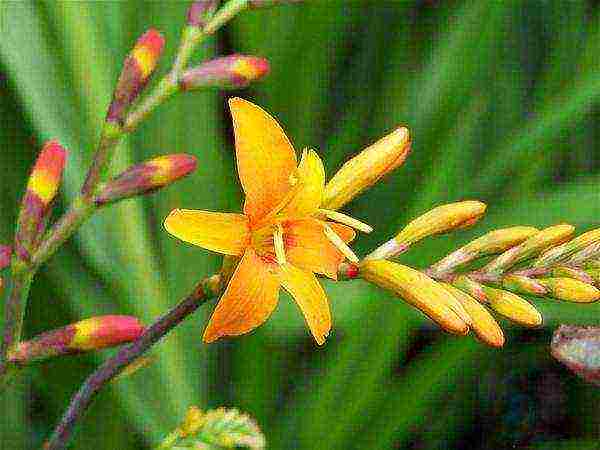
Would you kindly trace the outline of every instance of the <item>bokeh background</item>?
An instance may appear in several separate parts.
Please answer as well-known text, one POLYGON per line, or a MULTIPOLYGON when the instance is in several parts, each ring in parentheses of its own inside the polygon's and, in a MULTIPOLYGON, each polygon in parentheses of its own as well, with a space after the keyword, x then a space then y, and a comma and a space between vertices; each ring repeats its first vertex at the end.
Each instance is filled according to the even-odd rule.
MULTIPOLYGON (((244 92, 200 92, 177 97, 159 110, 118 148, 115 171, 154 155, 171 152, 191 152, 201 161, 196 175, 151 197, 127 201, 94 217, 46 266, 34 284, 25 327, 27 337, 90 315, 105 313, 137 314, 147 323, 176 303, 200 277, 218 268, 219 257, 171 239, 160 225, 172 207, 239 211, 241 198, 234 167, 231 127, 225 100, 233 94, 254 100, 278 117, 298 148, 317 147, 330 175, 347 158, 400 123, 411 127, 414 151, 402 168, 348 206, 347 212, 372 224, 377 231, 357 241, 355 249, 361 254, 388 237, 406 221, 440 203, 476 197, 490 204, 486 218, 472 229, 425 241, 401 259, 422 268, 473 237, 496 227, 521 224, 545 226, 566 220, 584 231, 598 225, 600 214, 600 71, 600 23, 596 1, 358 1, 318 0, 296 5, 243 13, 197 52, 197 60, 240 51, 267 57, 273 66, 270 77, 244 92)), ((188 406, 234 405, 255 416, 273 449, 599 449, 600 390, 577 379, 548 354, 552 330, 559 322, 599 324, 600 305, 579 306, 541 299, 535 301, 545 316, 544 328, 532 331, 507 326, 508 341, 503 350, 489 349, 473 339, 448 336, 398 299, 360 282, 327 284, 335 327, 325 347, 316 348, 295 305, 285 297, 270 322, 250 335, 205 346, 200 337, 211 308, 203 308, 152 351, 157 363, 104 389, 78 430, 73 449, 145 449, 176 426, 188 406)), ((58 214, 82 183, 122 61, 138 35, 151 26, 163 31, 167 40, 163 71, 175 50, 188 1, 63 2, 22 0, 0 2, 0 242, 11 241, 18 201, 37 151, 45 139, 58 138, 71 152, 58 214)), ((39 448, 80 383, 111 351, 56 360, 26 370, 13 388, 0 399, 0 449, 39 448)))

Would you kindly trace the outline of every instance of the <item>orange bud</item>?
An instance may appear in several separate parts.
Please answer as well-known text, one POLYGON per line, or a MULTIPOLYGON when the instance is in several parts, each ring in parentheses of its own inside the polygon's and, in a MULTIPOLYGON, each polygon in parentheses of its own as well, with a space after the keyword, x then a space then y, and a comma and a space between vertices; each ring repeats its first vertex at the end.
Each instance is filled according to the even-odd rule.
POLYGON ((252 82, 260 79, 268 74, 269 70, 269 62, 264 58, 252 56, 236 54, 224 57, 215 58, 185 72, 182 76, 180 83, 182 89, 187 90, 210 87, 227 88, 239 89, 246 86, 252 82))
POLYGON ((137 63, 142 73, 142 79, 145 80, 151 75, 155 68, 163 50, 165 41, 163 36, 156 29, 150 29, 139 38, 130 55, 137 63))

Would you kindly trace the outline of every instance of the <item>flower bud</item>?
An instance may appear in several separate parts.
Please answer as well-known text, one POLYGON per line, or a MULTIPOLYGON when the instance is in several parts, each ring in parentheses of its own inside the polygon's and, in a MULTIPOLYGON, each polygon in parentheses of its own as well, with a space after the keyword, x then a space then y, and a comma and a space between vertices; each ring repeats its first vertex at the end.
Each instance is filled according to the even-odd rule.
POLYGON ((187 17, 187 21, 188 25, 202 29, 207 23, 210 18, 212 17, 218 6, 218 0, 197 0, 192 3, 188 10, 187 17))
POLYGON ((556 277, 558 278, 552 278, 538 279, 539 283, 546 287, 549 291, 549 295, 561 300, 579 303, 589 303, 594 302, 600 299, 600 291, 591 285, 572 278, 556 277))
POLYGON ((438 206, 409 223, 395 238, 397 242, 409 245, 413 244, 428 236, 443 234, 459 228, 464 228, 472 225, 481 218, 486 209, 486 205, 478 201, 464 201, 438 206))
POLYGON ((155 69, 164 47, 164 37, 157 31, 151 28, 139 38, 133 49, 126 58, 124 62, 123 68, 113 95, 113 99, 107 114, 107 121, 114 122, 121 122, 125 111, 135 100, 146 85, 150 77, 155 69))
POLYGON ((384 288, 390 290, 421 311, 447 331, 455 334, 466 335, 469 330, 468 324, 456 312, 457 300, 436 282, 422 273, 409 267, 384 260, 369 260, 363 262, 360 268, 361 275, 365 280, 384 288))
POLYGON ((487 298, 481 284, 470 277, 465 275, 456 277, 452 282, 453 286, 463 291, 479 301, 480 302, 487 302, 487 298))
POLYGON ((359 194, 374 184, 384 176, 400 166, 405 160, 410 150, 411 143, 408 128, 400 127, 376 142, 345 163, 326 185, 321 208, 336 210, 342 207, 359 194))
POLYGON ((149 193, 173 183, 181 178, 186 176, 195 170, 197 165, 197 161, 195 157, 187 154, 172 154, 155 158, 140 164, 134 165, 107 183, 96 198, 95 201, 98 206, 132 197, 149 193))
POLYGON ((56 141, 49 141, 43 147, 31 173, 23 199, 19 215, 15 246, 16 254, 22 259, 29 259, 32 252, 36 238, 44 232, 46 219, 51 210, 50 206, 58 191, 66 161, 67 151, 56 141))
POLYGON ((487 233, 455 251, 430 267, 427 273, 436 275, 449 273, 457 267, 471 262, 481 257, 503 252, 521 243, 539 231, 536 228, 523 226, 517 226, 508 228, 495 230, 487 233))
POLYGON ((487 309, 478 301, 466 293, 447 283, 440 283, 440 285, 456 298, 462 305, 470 317, 471 321, 471 327, 479 339, 486 344, 495 347, 503 347, 505 340, 504 335, 499 325, 487 309))
POLYGON ((490 307, 510 320, 520 325, 528 327, 536 327, 542 324, 542 317, 535 307, 519 296, 508 291, 482 286, 488 300, 490 307))
POLYGON ((548 293, 548 289, 537 280, 523 275, 515 274, 511 274, 502 278, 502 286, 506 289, 513 292, 538 296, 542 296, 548 293))
POLYGON ((201 88, 214 87, 226 89, 237 89, 248 86, 252 82, 256 81, 267 75, 269 71, 269 63, 265 58, 236 54, 228 56, 212 59, 194 68, 190 69, 183 73, 180 81, 180 85, 183 90, 192 90, 201 88))
POLYGON ((11 261, 12 252, 12 248, 9 246, 4 245, 0 245, 0 270, 2 270, 6 268, 10 265, 11 261))
POLYGON ((537 255, 547 249, 563 243, 571 238, 574 232, 574 227, 568 224, 560 224, 546 228, 535 234, 518 246, 508 250, 493 260, 482 269, 481 272, 495 274, 500 274, 517 263, 537 255))
POLYGON ((596 242, 586 247, 579 251, 574 254, 564 262, 566 265, 573 266, 577 266, 581 265, 587 261, 597 259, 600 255, 600 242, 596 242))
POLYGON ((590 382, 600 385, 600 360, 598 356, 600 353, 600 328, 596 327, 584 327, 561 325, 555 332, 552 341, 551 348, 551 352, 553 356, 582 378, 590 382))
POLYGON ((572 278, 588 284, 593 284, 595 280, 582 269, 573 267, 561 266, 552 268, 549 272, 551 277, 561 277, 572 278))
POLYGON ((538 257, 532 266, 539 268, 548 267, 565 260, 576 253, 600 241, 600 228, 582 234, 579 236, 563 244, 548 250, 538 257))
POLYGON ((28 341, 21 342, 9 354, 9 358, 12 362, 24 364, 31 361, 42 360, 55 356, 72 354, 116 346, 137 339, 142 333, 144 328, 137 318, 130 316, 109 315, 94 317, 44 333, 28 341))

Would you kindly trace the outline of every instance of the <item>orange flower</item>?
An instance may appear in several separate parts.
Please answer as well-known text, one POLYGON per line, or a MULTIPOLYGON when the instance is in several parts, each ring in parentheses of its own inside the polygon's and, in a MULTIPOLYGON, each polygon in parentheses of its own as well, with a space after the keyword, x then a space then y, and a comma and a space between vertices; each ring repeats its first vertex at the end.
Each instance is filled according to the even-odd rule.
POLYGON ((225 213, 191 210, 173 210, 164 222, 166 230, 181 240, 219 253, 242 257, 205 330, 204 342, 212 342, 224 336, 244 334, 264 323, 274 310, 278 302, 280 286, 284 288, 296 301, 317 343, 323 344, 331 328, 331 317, 327 297, 315 275, 320 274, 336 280, 338 267, 346 257, 357 263, 358 257, 345 245, 356 237, 353 228, 371 231, 368 226, 337 212, 320 209, 325 186, 325 174, 321 158, 312 150, 304 150, 299 165, 293 146, 276 120, 258 106, 239 98, 229 100, 234 126, 238 174, 245 194, 244 214, 225 213))

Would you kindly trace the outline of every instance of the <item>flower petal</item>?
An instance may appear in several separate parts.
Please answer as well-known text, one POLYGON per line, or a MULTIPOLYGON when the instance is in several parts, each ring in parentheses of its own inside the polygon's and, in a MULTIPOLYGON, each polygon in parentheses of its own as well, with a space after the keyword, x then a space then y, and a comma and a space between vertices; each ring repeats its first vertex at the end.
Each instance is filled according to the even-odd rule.
MULTIPOLYGON (((325 222, 315 219, 302 219, 300 220, 289 220, 282 223, 283 229, 286 258, 292 264, 304 270, 321 274, 333 279, 337 279, 337 272, 339 264, 344 260, 343 254, 336 248, 326 236, 324 232, 325 222)), ((344 231, 345 237, 349 234, 344 231)))
POLYGON ((252 249, 248 249, 244 254, 215 310, 212 315, 204 334, 203 340, 208 343, 212 342, 224 336, 234 336, 246 333, 263 324, 272 313, 278 303, 279 281, 277 275, 269 264, 265 263, 252 249))
POLYGON ((244 211, 250 218, 251 223, 255 222, 281 203, 292 187, 297 166, 296 156, 292 145, 277 121, 260 107, 240 98, 231 98, 229 102, 233 121, 236 149, 237 166, 239 175, 246 196, 244 211))
POLYGON ((298 167, 297 180, 299 187, 297 191, 292 199, 281 212, 281 214, 291 216, 304 216, 313 214, 318 209, 322 202, 325 184, 325 171, 322 161, 318 155, 314 150, 304 150, 301 160, 298 167))
POLYGON ((248 218, 241 214, 222 213, 196 210, 184 210, 176 209, 171 212, 164 222, 165 229, 174 236, 184 241, 218 253, 236 256, 242 254, 250 239, 248 218))
POLYGON ((334 222, 327 221, 327 225, 346 243, 350 243, 355 239, 356 235, 356 231, 352 228, 348 226, 334 222))
POLYGON ((280 267, 281 275, 281 283, 285 290, 289 292, 299 306, 316 341, 320 345, 324 344, 325 340, 329 333, 331 328, 331 316, 326 295, 322 287, 313 273, 299 269, 290 264, 286 264, 280 267))

